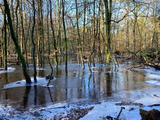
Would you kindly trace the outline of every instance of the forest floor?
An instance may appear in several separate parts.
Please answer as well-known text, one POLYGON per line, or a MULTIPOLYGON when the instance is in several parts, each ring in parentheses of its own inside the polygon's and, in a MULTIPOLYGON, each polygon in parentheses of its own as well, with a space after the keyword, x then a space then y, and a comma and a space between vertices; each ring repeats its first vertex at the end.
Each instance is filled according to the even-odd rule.
MULTIPOLYGON (((82 102, 76 103, 78 102, 72 103, 58 103, 53 105, 49 105, 44 107, 34 108, 30 108, 26 111, 16 109, 11 106, 7 106, 1 105, 0 108, 0 120, 79 120, 77 119, 84 120, 110 120, 114 119, 119 120, 141 120, 140 109, 147 110, 147 111, 155 109, 160 111, 160 87, 159 89, 160 83, 160 71, 158 71, 150 67, 148 68, 133 68, 132 70, 139 72, 145 72, 145 73, 150 79, 144 82, 154 87, 150 88, 145 88, 140 90, 128 91, 124 91, 121 95, 125 94, 123 100, 117 101, 106 100, 98 102, 99 103, 88 103, 82 102), (126 94, 130 94, 129 98, 126 98, 126 94)), ((9 70, 14 71, 14 67, 9 70)), ((6 86, 8 87, 12 87, 12 85, 10 86, 6 86)), ((5 72, 9 72, 11 71, 7 71, 5 72)))

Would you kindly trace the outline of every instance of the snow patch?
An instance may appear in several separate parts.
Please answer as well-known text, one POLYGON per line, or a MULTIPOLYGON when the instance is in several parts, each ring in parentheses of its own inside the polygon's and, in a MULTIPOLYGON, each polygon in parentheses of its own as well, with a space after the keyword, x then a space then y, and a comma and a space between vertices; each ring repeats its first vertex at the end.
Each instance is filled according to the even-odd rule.
MULTIPOLYGON (((50 106, 32 109, 30 109, 27 111, 19 111, 12 109, 13 108, 8 109, 4 107, 2 107, 3 109, 2 108, 2 113, 0 113, 0 117, 1 119, 14 120, 19 120, 23 119, 28 120, 38 120, 36 119, 45 120, 51 120, 56 119, 54 120, 59 120, 59 118, 68 117, 69 113, 73 110, 79 109, 83 109, 84 107, 84 109, 91 108, 91 106, 89 105, 84 105, 80 106, 75 104, 75 105, 70 104, 63 106, 65 104, 60 105, 60 102, 58 106, 62 106, 60 107, 55 107, 55 105, 50 105, 50 106), (3 114, 8 114, 6 115, 3 114)), ((1 112, 1 108, 0 110, 1 112)))
MULTIPOLYGON (((81 120, 104 120, 102 119, 106 118, 106 116, 110 116, 114 118, 118 118, 117 117, 121 109, 121 106, 117 106, 115 102, 105 102, 98 105, 95 105, 95 106, 92 111, 90 111, 87 115, 80 119, 81 120)), ((139 110, 136 107, 134 110, 130 111, 130 109, 134 106, 125 106, 125 108, 122 112, 119 118, 119 119, 126 120, 130 119, 131 120, 140 120, 139 110)))
POLYGON ((37 83, 34 82, 34 78, 32 77, 31 79, 32 83, 30 84, 26 84, 26 81, 24 80, 14 82, 4 85, 3 89, 7 89, 19 87, 32 86, 37 85, 38 86, 49 87, 53 87, 53 85, 51 85, 47 86, 48 82, 49 81, 44 78, 38 77, 37 78, 37 83))
POLYGON ((0 68, 0 74, 13 72, 15 71, 15 68, 13 67, 8 67, 6 71, 4 68, 0 68))
POLYGON ((154 74, 148 73, 147 72, 146 77, 150 79, 155 79, 160 80, 160 74, 158 75, 159 74, 154 74))
POLYGON ((152 80, 148 80, 150 81, 146 81, 146 83, 154 85, 160 86, 160 81, 152 80))

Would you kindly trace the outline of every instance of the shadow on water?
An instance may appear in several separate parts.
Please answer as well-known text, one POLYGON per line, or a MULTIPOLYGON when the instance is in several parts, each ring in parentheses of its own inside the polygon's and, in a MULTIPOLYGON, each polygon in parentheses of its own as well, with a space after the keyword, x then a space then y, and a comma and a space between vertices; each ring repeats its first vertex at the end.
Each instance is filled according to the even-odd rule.
MULTIPOLYGON (((44 106, 49 104, 53 104, 61 102, 75 102, 84 101, 93 102, 91 101, 97 102, 103 100, 107 100, 108 98, 113 99, 120 99, 115 97, 115 95, 119 94, 119 92, 124 91, 132 91, 138 89, 140 89, 146 87, 146 84, 144 84, 145 77, 143 74, 137 73, 130 71, 126 71, 120 70, 124 67, 120 67, 118 72, 114 72, 110 66, 100 64, 96 64, 94 65, 96 66, 91 68, 93 72, 91 74, 87 64, 85 64, 85 69, 81 69, 81 65, 77 64, 68 64, 68 73, 66 76, 65 71, 65 66, 63 65, 59 65, 59 69, 54 71, 54 76, 55 74, 56 79, 50 83, 54 87, 48 87, 38 86, 38 85, 15 88, 3 90, 1 90, 0 95, 0 102, 3 104, 7 105, 11 105, 16 108, 27 108, 31 107, 44 106)), ((1 89, 5 84, 24 79, 20 67, 16 66, 16 68, 15 72, 6 74, 2 74, 0 75, 2 79, 0 82, 1 89)), ((49 74, 50 74, 50 70, 49 66, 45 66, 45 70, 39 70, 38 72, 38 76, 43 77, 49 74)), ((32 70, 30 74, 32 74, 32 70)))

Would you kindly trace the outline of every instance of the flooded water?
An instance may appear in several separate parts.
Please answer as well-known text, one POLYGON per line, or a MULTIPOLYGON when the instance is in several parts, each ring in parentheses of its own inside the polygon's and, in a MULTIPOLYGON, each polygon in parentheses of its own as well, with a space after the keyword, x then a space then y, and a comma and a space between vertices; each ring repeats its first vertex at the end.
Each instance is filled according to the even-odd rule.
MULTIPOLYGON (((127 91, 133 91, 147 88, 152 87, 147 85, 144 81, 148 80, 143 73, 139 72, 130 71, 125 69, 126 65, 120 65, 117 72, 112 70, 112 66, 105 65, 101 64, 96 64, 95 67, 92 67, 92 73, 90 73, 87 63, 85 66, 85 70, 82 69, 81 65, 77 64, 68 64, 68 76, 65 75, 65 65, 60 65, 58 70, 53 72, 56 79, 50 83, 53 87, 33 86, 22 87, 7 89, 1 89, 0 94, 0 103, 6 105, 10 105, 16 108, 27 108, 32 107, 45 106, 49 104, 53 104, 61 102, 79 102, 83 101, 90 102, 98 102, 102 100, 118 100, 124 98, 121 94, 127 91)), ((0 88, 3 88, 5 84, 25 79, 23 77, 22 71, 20 66, 11 66, 17 69, 13 72, 0 74, 0 88)), ((45 66, 44 70, 38 70, 38 77, 43 77, 50 74, 50 68, 45 66)), ((30 69, 30 76, 34 75, 32 69, 30 69)))

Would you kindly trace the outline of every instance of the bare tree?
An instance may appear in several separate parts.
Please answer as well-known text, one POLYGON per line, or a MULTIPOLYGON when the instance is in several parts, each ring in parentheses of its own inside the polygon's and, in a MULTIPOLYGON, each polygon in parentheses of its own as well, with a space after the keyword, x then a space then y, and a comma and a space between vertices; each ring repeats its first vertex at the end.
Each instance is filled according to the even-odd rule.
POLYGON ((67 34, 66 30, 65 19, 64 20, 65 14, 65 0, 62 0, 62 14, 63 28, 64 35, 65 47, 65 66, 66 76, 68 73, 68 56, 67 52, 68 48, 67 39, 67 34))
POLYGON ((36 46, 34 38, 35 24, 35 11, 36 13, 35 4, 35 0, 32 0, 33 14, 33 22, 31 36, 33 49, 32 47, 32 56, 34 68, 34 81, 37 82, 37 77, 36 79, 37 74, 36 67, 36 61, 35 56, 36 46))
POLYGON ((109 63, 110 63, 112 58, 111 53, 111 25, 112 11, 112 0, 104 0, 105 10, 105 19, 106 33, 106 45, 107 43, 106 50, 106 62, 109 63))
POLYGON ((10 30, 11 36, 15 46, 16 52, 17 52, 19 57, 21 61, 23 72, 24 76, 26 80, 26 83, 29 83, 30 85, 31 81, 30 76, 29 76, 25 60, 23 55, 22 54, 20 47, 18 43, 18 39, 15 32, 13 28, 12 21, 11 17, 10 12, 9 6, 7 0, 2 0, 4 1, 5 11, 5 12, 7 16, 8 23, 10 30))

